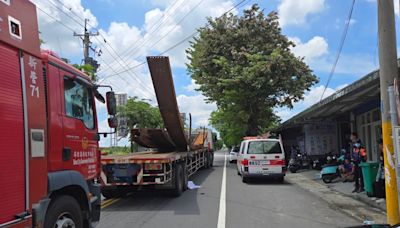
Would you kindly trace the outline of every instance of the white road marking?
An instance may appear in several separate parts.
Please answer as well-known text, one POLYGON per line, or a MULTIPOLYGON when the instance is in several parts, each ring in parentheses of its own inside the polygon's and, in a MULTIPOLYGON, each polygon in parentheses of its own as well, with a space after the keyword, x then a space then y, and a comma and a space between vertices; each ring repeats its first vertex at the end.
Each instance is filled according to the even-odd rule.
POLYGON ((226 163, 227 159, 226 158, 226 153, 224 156, 224 165, 223 169, 222 182, 220 195, 219 210, 218 219, 218 223, 217 228, 225 228, 226 226, 225 222, 226 220, 226 163))

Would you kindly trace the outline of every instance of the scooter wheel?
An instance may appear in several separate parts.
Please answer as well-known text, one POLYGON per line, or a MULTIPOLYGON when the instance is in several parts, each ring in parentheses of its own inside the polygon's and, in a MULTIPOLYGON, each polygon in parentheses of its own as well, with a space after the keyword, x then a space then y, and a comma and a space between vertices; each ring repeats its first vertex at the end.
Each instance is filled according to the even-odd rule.
POLYGON ((323 176, 322 179, 324 183, 331 183, 332 182, 332 178, 329 176, 323 176))
POLYGON ((298 170, 294 167, 290 167, 289 169, 291 173, 296 173, 297 171, 298 170))

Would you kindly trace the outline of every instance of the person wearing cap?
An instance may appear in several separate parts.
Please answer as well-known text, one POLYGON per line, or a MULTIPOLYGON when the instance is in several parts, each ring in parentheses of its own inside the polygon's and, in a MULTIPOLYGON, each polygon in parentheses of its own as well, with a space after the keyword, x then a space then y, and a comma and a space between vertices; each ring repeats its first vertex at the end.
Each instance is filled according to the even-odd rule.
POLYGON ((364 187, 362 171, 360 166, 359 165, 362 160, 361 153, 360 149, 361 151, 362 146, 361 145, 361 141, 358 137, 358 135, 356 132, 352 132, 351 136, 352 146, 352 161, 354 165, 354 175, 355 187, 353 191, 351 192, 362 192, 364 191, 364 187))

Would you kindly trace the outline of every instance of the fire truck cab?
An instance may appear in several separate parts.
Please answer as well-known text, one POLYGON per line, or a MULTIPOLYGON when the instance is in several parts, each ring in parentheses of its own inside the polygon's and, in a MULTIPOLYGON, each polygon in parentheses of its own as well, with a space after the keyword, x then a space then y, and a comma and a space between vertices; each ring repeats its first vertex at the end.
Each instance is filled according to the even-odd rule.
MULTIPOLYGON (((106 102, 87 75, 63 61, 51 52, 41 52, 35 4, 27 1, 0 0, 0 168, 0 227, 94 227, 100 219, 100 207, 101 197, 98 179, 100 172, 100 160, 98 124, 96 116, 95 99, 106 102)), ((115 97, 111 90, 107 95, 107 105, 110 117, 109 121, 110 127, 115 127, 115 97)))

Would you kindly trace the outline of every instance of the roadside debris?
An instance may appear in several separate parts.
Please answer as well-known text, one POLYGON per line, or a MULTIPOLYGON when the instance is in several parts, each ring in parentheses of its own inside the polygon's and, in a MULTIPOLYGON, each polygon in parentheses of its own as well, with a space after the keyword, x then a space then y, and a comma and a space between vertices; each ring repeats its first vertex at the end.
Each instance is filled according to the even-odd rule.
POLYGON ((192 181, 188 181, 188 189, 192 190, 201 188, 201 186, 199 186, 193 183, 195 182, 192 181))

